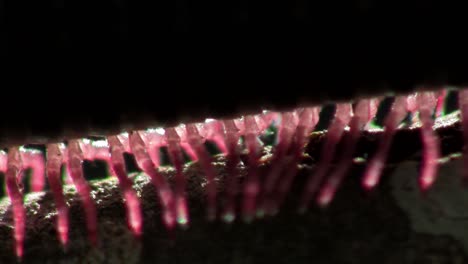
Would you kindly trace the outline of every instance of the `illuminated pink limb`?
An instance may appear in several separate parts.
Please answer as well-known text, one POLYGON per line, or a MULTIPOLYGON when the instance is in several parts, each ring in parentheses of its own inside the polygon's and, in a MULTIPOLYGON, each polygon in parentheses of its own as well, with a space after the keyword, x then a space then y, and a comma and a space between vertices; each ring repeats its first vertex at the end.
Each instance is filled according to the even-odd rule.
POLYGON ((213 165, 212 164, 212 159, 210 155, 203 144, 203 140, 199 133, 198 129, 195 124, 186 124, 187 140, 198 157, 198 161, 199 161, 206 175, 207 183, 206 189, 207 197, 207 216, 208 220, 214 220, 216 217, 216 202, 217 186, 215 181, 216 179, 216 173, 213 165))
POLYGON ((264 181, 262 188, 262 194, 259 200, 259 206, 257 213, 260 217, 267 211, 271 211, 274 203, 274 190, 279 178, 282 174, 282 169, 287 161, 284 158, 287 152, 290 147, 297 124, 295 117, 293 112, 286 112, 281 114, 281 124, 279 129, 278 138, 278 143, 275 148, 274 153, 268 173, 264 181))
POLYGON ((245 133, 245 125, 244 120, 243 118, 239 118, 237 119, 233 119, 235 125, 239 130, 239 135, 244 135, 245 133))
POLYGON ((223 219, 227 222, 231 222, 235 220, 235 198, 238 193, 238 173, 237 167, 240 162, 239 137, 239 130, 235 124, 234 120, 226 120, 223 122, 225 131, 225 139, 227 151, 226 162, 226 167, 227 173, 225 189, 226 193, 226 199, 225 208, 223 214, 223 219))
POLYGON ((413 113, 417 111, 418 107, 417 97, 418 93, 414 93, 407 96, 406 97, 406 111, 409 112, 413 113))
POLYGON ((90 161, 101 160, 107 163, 110 174, 115 176, 117 174, 113 170, 112 162, 111 161, 108 142, 105 140, 95 140, 83 139, 79 141, 80 145, 83 155, 83 159, 90 161))
POLYGON ((91 190, 85 178, 84 177, 82 165, 84 157, 81 149, 79 140, 70 140, 67 147, 68 151, 68 159, 67 164, 71 178, 76 189, 82 200, 85 213, 86 217, 86 221, 88 233, 88 237, 92 245, 97 245, 97 214, 95 205, 91 197, 91 190))
POLYGON ((222 122, 218 120, 207 120, 201 127, 200 131, 200 135, 205 139, 213 141, 218 148, 224 155, 228 155, 228 150, 225 142, 223 122, 222 122))
POLYGON ((148 149, 148 153, 155 167, 159 167, 161 163, 160 156, 160 148, 158 147, 149 147, 148 149))
POLYGON ((72 179, 70 171, 68 166, 66 166, 65 171, 64 178, 65 178, 64 180, 66 185, 73 185, 73 179, 72 179))
POLYGON ((285 170, 285 173, 279 182, 276 187, 276 195, 275 202, 272 207, 266 213, 270 215, 274 215, 278 212, 284 201, 286 196, 289 191, 298 171, 298 166, 303 156, 304 147, 306 146, 310 134, 314 129, 319 119, 319 108, 314 107, 312 108, 306 108, 299 114, 299 121, 294 136, 294 141, 288 155, 286 157, 289 162, 284 166, 285 170))
POLYGON ((280 113, 268 111, 264 111, 263 113, 255 116, 256 118, 258 128, 259 132, 259 135, 265 132, 266 129, 275 121, 279 118, 280 114, 280 113))
POLYGON ((336 105, 336 111, 334 120, 330 124, 321 152, 321 156, 315 172, 311 175, 309 177, 307 181, 300 201, 299 212, 305 212, 307 209, 310 201, 322 182, 329 168, 335 153, 336 146, 341 138, 345 128, 350 121, 352 113, 352 106, 348 103, 341 103, 336 105))
POLYGON ((422 166, 419 178, 419 184, 422 191, 426 191, 432 185, 436 178, 438 167, 438 160, 440 156, 440 145, 439 140, 432 128, 434 124, 433 115, 438 103, 435 94, 432 92, 423 92, 418 94, 417 101, 418 104, 419 118, 422 124, 421 129, 421 138, 423 145, 423 157, 422 166))
POLYGON ((353 163, 353 157, 361 132, 367 124, 369 122, 375 117, 376 109, 372 111, 373 100, 366 99, 358 101, 354 111, 354 115, 351 120, 349 134, 344 139, 344 147, 337 165, 328 178, 325 184, 321 189, 317 199, 317 204, 321 207, 326 207, 332 200, 343 179, 353 163))
POLYGON ((124 147, 126 153, 131 153, 131 149, 129 139, 129 134, 127 133, 122 133, 116 136, 118 137, 118 138, 124 147))
POLYGON ((44 163, 45 163, 43 155, 41 151, 31 149, 27 149, 21 148, 20 150, 21 156, 23 163, 23 169, 31 168, 32 172, 31 179, 30 178, 32 192, 38 192, 44 190, 45 180, 45 167, 44 163))
POLYGON ((175 181, 175 206, 177 214, 177 221, 179 225, 186 226, 189 221, 188 209, 185 194, 185 186, 186 182, 185 177, 183 173, 183 166, 184 162, 183 159, 182 150, 180 146, 180 138, 175 128, 167 128, 165 131, 169 157, 176 170, 175 181))
MULTIPOLYGON (((270 126, 273 121, 277 120, 279 113, 275 112, 265 111, 261 114, 255 115, 254 119, 255 119, 257 126, 258 135, 260 135, 270 126)), ((245 135, 246 131, 245 121, 245 118, 240 118, 236 119, 233 120, 235 124, 239 130, 239 134, 241 135, 245 135)))
POLYGON ((18 180, 21 179, 21 175, 23 172, 21 156, 19 149, 15 147, 9 149, 7 159, 7 169, 5 177, 6 181, 6 187, 8 196, 10 199, 13 213, 14 227, 15 249, 17 257, 21 259, 23 255, 23 246, 25 234, 25 209, 23 203, 23 195, 18 180))
POLYGON ((407 114, 408 104, 406 96, 398 96, 392 104, 392 108, 389 113, 386 117, 384 123, 384 131, 380 139, 376 152, 372 158, 368 162, 363 178, 363 187, 368 190, 373 189, 378 183, 384 166, 386 162, 389 150, 392 143, 393 137, 400 123, 403 121, 407 114))
MULTIPOLYGON (((66 185, 73 185, 73 181, 70 174, 69 167, 70 166, 65 166, 64 181, 66 185)), ((65 146, 60 150, 62 151, 62 155, 63 163, 66 164, 68 163, 68 150, 65 146)))
POLYGON ((258 140, 259 130, 255 116, 250 115, 244 117, 245 131, 244 138, 245 136, 245 142, 248 152, 248 173, 245 179, 243 189, 243 199, 242 214, 244 222, 250 222, 253 218, 255 213, 256 207, 256 199, 259 192, 259 185, 260 185, 258 172, 258 168, 262 147, 258 140))
POLYGON ((156 190, 160 200, 163 211, 162 215, 163 221, 167 229, 171 230, 175 226, 176 218, 174 210, 174 198, 168 182, 159 172, 152 161, 152 160, 147 152, 145 144, 139 132, 134 131, 130 135, 129 142, 131 151, 135 157, 136 161, 138 165, 150 178, 156 190))
POLYGON ((150 131, 140 131, 139 133, 142 138, 143 139, 147 149, 147 153, 148 153, 154 165, 157 169, 160 165, 160 147, 164 146, 165 142, 164 135, 160 133, 156 130, 152 130, 150 131))
POLYGON ((61 166, 63 162, 62 150, 59 144, 48 144, 46 152, 47 157, 46 168, 46 172, 51 191, 52 192, 57 210, 57 232, 61 243, 64 247, 67 245, 68 241, 69 219, 68 218, 68 207, 65 201, 62 185, 61 174, 61 166))
MULTIPOLYGON (((196 152, 195 151, 189 143, 187 137, 187 132, 184 124, 178 125, 180 126, 175 127, 176 132, 179 137, 179 145, 181 149, 189 158, 192 162, 198 161, 198 157, 196 152)), ((203 142, 204 144, 204 138, 203 140, 202 138, 203 142)))
POLYGON ((462 89, 458 91, 458 102, 460 111, 461 119, 461 123, 463 134, 464 147, 463 148, 463 181, 468 187, 468 89, 462 89))
POLYGON ((368 110, 368 115, 367 115, 369 118, 366 125, 365 125, 364 129, 368 129, 371 124, 372 119, 374 119, 375 118, 378 111, 379 105, 383 98, 376 98, 370 100, 368 110))
POLYGON ((181 141, 180 146, 184 151, 190 159, 192 162, 198 161, 198 156, 196 152, 191 145, 187 142, 182 142, 181 141))
POLYGON ((124 147, 120 141, 117 136, 109 136, 108 138, 109 150, 111 162, 112 170, 118 178, 119 184, 122 191, 125 199, 125 203, 127 211, 127 221, 129 226, 132 231, 137 237, 141 236, 142 232, 142 228, 143 222, 142 214, 138 197, 136 193, 132 187, 133 183, 129 178, 126 171, 125 164, 124 156, 123 155, 125 151, 124 147))
POLYGON ((106 161, 110 160, 109 146, 107 141, 105 140, 94 140, 84 139, 79 141, 81 149, 82 149, 83 157, 84 159, 92 161, 95 160, 101 160, 106 161))
POLYGON ((1 150, 0 151, 0 172, 6 173, 7 169, 8 159, 7 153, 5 151, 1 150))
POLYGON ((437 99, 435 111, 435 116, 436 118, 441 116, 443 114, 445 102, 447 95, 447 91, 448 90, 444 89, 437 95, 437 99))

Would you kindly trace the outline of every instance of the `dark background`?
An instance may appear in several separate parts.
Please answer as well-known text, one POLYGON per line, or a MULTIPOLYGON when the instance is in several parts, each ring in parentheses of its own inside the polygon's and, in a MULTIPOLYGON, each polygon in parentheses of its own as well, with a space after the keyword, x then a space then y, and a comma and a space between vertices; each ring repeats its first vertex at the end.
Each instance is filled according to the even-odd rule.
POLYGON ((62 136, 65 128, 81 135, 121 130, 121 124, 135 124, 145 128, 148 122, 170 125, 183 121, 199 120, 208 116, 225 117, 269 107, 279 109, 305 103, 315 103, 330 100, 355 98, 361 95, 414 90, 419 87, 435 89, 442 85, 466 85, 468 64, 464 31, 464 6, 443 1, 284 1, 154 1, 137 3, 123 0, 84 1, 46 0, 2 0, 0 5, 1 23, 0 39, 2 105, 7 113, 0 118, 2 138, 18 138, 18 142, 24 141, 24 131, 52 138, 62 136))

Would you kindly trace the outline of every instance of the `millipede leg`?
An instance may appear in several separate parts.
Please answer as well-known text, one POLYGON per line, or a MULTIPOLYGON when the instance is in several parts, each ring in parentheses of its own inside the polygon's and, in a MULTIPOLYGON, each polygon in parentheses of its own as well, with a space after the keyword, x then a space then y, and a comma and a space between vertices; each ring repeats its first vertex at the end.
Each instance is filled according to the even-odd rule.
POLYGON ((335 118, 330 125, 322 150, 320 160, 317 166, 317 168, 313 175, 310 175, 305 185, 305 188, 301 197, 299 212, 305 212, 313 195, 315 194, 328 170, 333 157, 335 153, 335 149, 343 134, 345 128, 348 124, 350 122, 352 109, 351 104, 346 103, 344 104, 338 104, 336 111, 335 118))
POLYGON ((68 209, 63 192, 61 177, 61 166, 63 162, 63 158, 62 151, 59 144, 48 144, 47 147, 47 153, 46 172, 48 180, 55 202, 57 210, 57 229, 60 240, 63 246, 67 246, 69 228, 68 209))
POLYGON ((23 246, 25 234, 25 209, 23 203, 23 195, 21 190, 18 184, 18 180, 20 179, 23 172, 22 162, 19 148, 11 148, 8 152, 8 156, 6 176, 6 187, 8 195, 10 199, 13 212, 14 226, 15 252, 16 251, 17 258, 21 259, 23 255, 23 246))
POLYGON ((67 165, 69 168, 70 175, 77 190, 82 200, 85 213, 88 233, 88 237, 90 241, 93 245, 97 245, 97 215, 96 208, 94 202, 91 197, 91 191, 89 186, 84 177, 83 172, 82 164, 83 160, 83 154, 78 140, 70 140, 68 147, 68 160, 67 165))

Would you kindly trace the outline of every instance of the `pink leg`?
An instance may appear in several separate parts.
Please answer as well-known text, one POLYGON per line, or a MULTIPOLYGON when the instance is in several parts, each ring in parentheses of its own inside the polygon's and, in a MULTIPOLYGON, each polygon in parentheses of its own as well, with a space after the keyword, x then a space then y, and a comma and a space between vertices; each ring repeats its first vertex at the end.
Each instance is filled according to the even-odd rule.
POLYGON ((407 98, 403 96, 396 97, 391 110, 384 122, 385 130, 380 141, 378 146, 377 151, 372 159, 368 163, 366 170, 364 174, 363 183, 363 187, 368 190, 374 188, 377 184, 380 178, 381 173, 385 164, 392 140, 398 126, 403 120, 407 113, 407 109, 408 105, 407 98))
POLYGON ((436 178, 438 165, 438 161, 440 154, 440 143, 432 128, 434 123, 432 115, 437 105, 437 100, 433 92, 424 92, 419 94, 418 95, 418 100, 419 118, 422 122, 421 133, 421 137, 423 144, 423 162, 421 172, 419 179, 420 188, 425 191, 432 185, 436 178))
POLYGON ((193 146, 190 145, 192 144, 185 142, 181 142, 180 145, 182 149, 183 149, 190 159, 190 160, 194 162, 198 161, 198 156, 196 150, 194 150, 193 146))
MULTIPOLYGON (((179 138, 179 144, 178 144, 180 147, 188 156, 191 161, 194 162, 198 161, 198 156, 196 152, 192 147, 188 141, 187 137, 186 125, 180 125, 174 128, 179 138)), ((201 140, 204 141, 204 139, 201 140)))
POLYGON ((259 135, 263 133, 272 123, 274 121, 278 118, 280 114, 276 112, 264 112, 261 114, 255 115, 255 118, 257 125, 259 133, 258 132, 259 135))
POLYGON ((65 200, 62 187, 61 174, 61 167, 63 160, 62 153, 59 144, 48 144, 47 147, 47 158, 46 169, 48 181, 54 198, 57 210, 57 231, 61 242, 63 246, 66 246, 68 241, 68 232, 69 228, 68 215, 68 207, 65 200))
POLYGON ((128 223, 130 227, 133 232, 137 237, 141 236, 142 232, 142 225, 143 220, 141 211, 140 204, 138 197, 136 193, 132 187, 132 181, 128 177, 125 166, 124 155, 124 147, 116 135, 108 137, 109 146, 109 150, 111 158, 112 168, 118 178, 120 187, 122 190, 127 210, 127 215, 128 223))
POLYGON ((203 144, 203 140, 199 133, 197 127, 193 124, 186 124, 187 135, 187 139, 192 148, 199 159, 199 161, 206 174, 207 180, 207 186, 206 188, 208 205, 207 206, 207 214, 208 220, 214 220, 216 217, 216 200, 217 186, 215 181, 216 179, 216 173, 214 168, 212 164, 212 159, 203 144))
POLYGON ((271 211, 274 203, 274 194, 273 192, 276 185, 282 172, 282 168, 284 167, 285 157, 287 151, 290 147, 293 135, 296 129, 296 124, 293 112, 287 112, 282 114, 281 125, 279 130, 278 139, 278 143, 275 149, 273 158, 271 162, 271 166, 263 184, 263 194, 260 198, 260 206, 257 213, 260 217, 267 211, 271 211))
POLYGON ((70 170, 68 166, 66 166, 65 171, 65 176, 64 174, 65 180, 65 184, 67 185, 71 185, 73 184, 73 180, 71 176, 70 170))
POLYGON ((287 168, 284 175, 279 183, 276 187, 276 200, 273 206, 268 213, 269 215, 273 215, 277 213, 282 205, 284 201, 286 196, 290 189, 294 179, 297 174, 298 170, 298 165, 301 160, 303 156, 303 150, 308 140, 309 135, 314 129, 319 119, 319 109, 314 107, 315 108, 308 108, 304 109, 300 115, 299 121, 294 137, 294 141, 290 152, 292 157, 289 158, 290 162, 283 168, 287 168))
POLYGON ((256 198, 258 194, 259 190, 259 186, 258 165, 261 152, 261 147, 258 141, 259 130, 254 116, 250 115, 244 117, 245 131, 245 141, 248 151, 249 164, 248 165, 248 174, 245 180, 243 193, 244 192, 242 212, 244 221, 249 222, 252 220, 256 209, 256 198))
POLYGON ((223 214, 223 218, 226 222, 230 222, 234 221, 235 217, 235 198, 238 192, 238 173, 237 166, 240 162, 239 149, 239 130, 233 120, 224 120, 225 134, 225 138, 227 151, 226 164, 227 175, 225 188, 226 192, 226 204, 225 209, 223 214))
POLYGON ((45 181, 45 167, 44 162, 45 164, 44 158, 42 152, 35 150, 24 149, 20 149, 23 162, 23 168, 32 168, 31 186, 32 192, 39 192, 44 189, 45 181))
POLYGON ((322 182, 324 177, 327 172, 335 152, 336 146, 340 140, 344 130, 350 121, 352 112, 352 104, 344 103, 342 104, 337 104, 335 118, 330 125, 321 153, 321 157, 315 173, 311 175, 306 183, 305 188, 300 203, 299 211, 304 213, 307 209, 310 201, 322 182))
POLYGON ((177 221, 180 225, 185 226, 188 224, 189 220, 187 203, 185 195, 185 177, 183 173, 183 160, 182 151, 180 145, 180 138, 175 128, 167 128, 165 131, 166 138, 168 146, 168 150, 171 161, 174 166, 176 170, 175 183, 175 206, 177 214, 177 221))
POLYGON ((7 192, 11 202, 13 213, 14 224, 14 228, 15 248, 17 257, 21 259, 23 255, 23 246, 25 234, 25 209, 23 203, 23 195, 18 184, 18 179, 20 179, 23 172, 22 163, 20 152, 18 148, 11 148, 8 152, 8 156, 6 176, 6 186, 7 192))
POLYGON ((463 151, 463 181, 468 187, 468 89, 465 88, 465 89, 458 91, 458 100, 461 117, 462 120, 461 124, 462 126, 464 146, 463 151))
POLYGON ((131 150, 134 155, 138 165, 150 178, 157 191, 163 210, 163 221, 167 229, 172 229, 175 225, 175 214, 173 210, 174 204, 174 198, 168 182, 158 171, 146 150, 145 144, 139 132, 132 132, 130 135, 130 142, 129 142, 131 150))
POLYGON ((94 160, 100 160, 107 161, 111 158, 110 157, 108 142, 105 140, 99 140, 93 141, 86 139, 82 139, 84 140, 80 140, 80 146, 83 154, 83 158, 87 160, 93 161, 94 160))
POLYGON ((159 147, 154 146, 149 148, 148 149, 148 153, 152 162, 153 162, 155 168, 160 166, 160 158, 159 147))
POLYGON ((405 101, 406 99, 406 109, 408 112, 412 112, 412 113, 416 111, 418 107, 417 98, 417 93, 416 93, 406 96, 405 101))
POLYGON ((160 147, 164 145, 165 144, 164 140, 164 136, 160 134, 155 131, 140 131, 139 133, 144 141, 145 144, 147 149, 148 149, 148 153, 154 165, 157 169, 160 165, 160 147))
POLYGON ((8 161, 8 157, 6 152, 2 150, 0 150, 0 171, 4 173, 6 173, 7 169, 8 161))
POLYGON ((221 121, 217 120, 212 120, 204 123, 200 131, 201 136, 209 140, 212 140, 223 154, 226 155, 228 154, 228 150, 225 142, 224 135, 223 124, 221 121))
MULTIPOLYGON (((70 171, 69 166, 66 165, 65 167, 64 180, 65 184, 68 185, 73 185, 73 180, 72 180, 70 171)), ((64 146, 61 148, 63 161, 64 164, 68 164, 68 160, 69 154, 68 156, 69 149, 68 151, 67 147, 64 146)))
POLYGON ((348 137, 345 138, 343 153, 341 153, 340 159, 336 168, 331 174, 325 184, 320 191, 318 196, 317 203, 320 207, 326 207, 331 201, 335 193, 342 181, 352 164, 353 160, 353 156, 362 130, 365 126, 375 115, 376 111, 372 111, 371 109, 372 100, 362 100, 358 102, 354 112, 354 115, 350 123, 350 131, 348 137))
POLYGON ((69 168, 69 172, 77 191, 80 196, 82 200, 85 212, 89 239, 93 246, 97 244, 97 214, 95 205, 90 195, 91 190, 84 177, 83 172, 82 164, 83 160, 83 154, 78 140, 70 140, 68 146, 68 161, 67 165, 69 168))
POLYGON ((79 142, 80 148, 82 152, 84 160, 93 161, 97 160, 101 160, 106 161, 109 171, 110 175, 115 175, 115 173, 112 169, 110 158, 108 142, 104 140, 94 141, 92 141, 88 139, 81 139, 79 142))
POLYGON ((447 95, 447 91, 448 90, 444 89, 438 94, 437 99, 435 114, 436 117, 440 117, 442 115, 446 97, 447 95))
POLYGON ((238 118, 233 120, 235 124, 235 125, 239 130, 239 135, 244 135, 245 133, 245 126, 244 119, 242 118, 238 118))
POLYGON ((121 142, 124 147, 126 153, 131 153, 131 149, 129 141, 129 134, 127 133, 123 133, 118 135, 117 136, 121 142))

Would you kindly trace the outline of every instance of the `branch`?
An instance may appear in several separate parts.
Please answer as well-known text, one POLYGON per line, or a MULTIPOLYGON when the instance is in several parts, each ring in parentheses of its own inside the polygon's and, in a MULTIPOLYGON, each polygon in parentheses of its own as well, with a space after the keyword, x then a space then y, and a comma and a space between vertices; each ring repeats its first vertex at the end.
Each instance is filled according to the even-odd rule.
MULTIPOLYGON (((322 133, 312 133, 295 186, 285 205, 277 216, 258 220, 248 224, 239 221, 229 224, 221 222, 209 223, 205 218, 203 172, 196 163, 186 164, 191 221, 188 229, 169 232, 164 229, 160 216, 160 209, 155 191, 147 176, 139 173, 132 175, 135 187, 141 199, 144 217, 144 232, 140 240, 135 239, 130 232, 125 221, 125 210, 116 177, 91 182, 94 199, 98 207, 99 233, 100 245, 93 249, 87 242, 84 218, 79 198, 72 186, 65 186, 66 198, 70 207, 70 243, 66 251, 62 249, 56 235, 55 226, 56 213, 52 195, 48 192, 28 194, 25 199, 27 214, 26 234, 24 263, 312 263, 375 263, 380 260, 389 263, 413 263, 434 258, 453 263, 457 260, 467 260, 465 246, 453 236, 418 232, 411 222, 409 214, 399 204, 391 187, 391 172, 398 164, 416 159, 420 148, 418 128, 399 130, 389 160, 392 165, 388 167, 379 188, 370 194, 361 190, 359 180, 363 168, 362 164, 356 163, 330 206, 324 210, 313 207, 304 215, 296 214, 296 196, 301 190, 301 183, 312 167, 320 149, 322 133)), ((0 237, 0 263, 14 263, 15 257, 13 248, 12 217, 8 199, 4 199, 0 205, 0 237)), ((461 151, 461 131, 455 114, 441 119, 435 127, 441 139, 442 153, 446 155, 461 151)), ((381 132, 364 132, 356 156, 364 156, 375 149, 377 140, 381 132)), ((216 167, 219 172, 219 200, 222 205, 225 161, 222 156, 216 156, 216 167)), ((174 173, 173 168, 162 168, 164 175, 171 179, 174 173)), ((267 168, 270 149, 265 149, 263 168, 267 168)), ((241 175, 245 175, 245 168, 241 167, 241 175)), ((450 193, 452 189, 446 188, 444 192, 450 193)), ((446 166, 455 166, 452 161, 446 166)))

